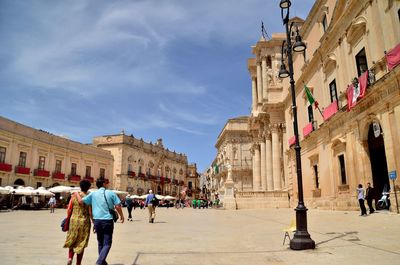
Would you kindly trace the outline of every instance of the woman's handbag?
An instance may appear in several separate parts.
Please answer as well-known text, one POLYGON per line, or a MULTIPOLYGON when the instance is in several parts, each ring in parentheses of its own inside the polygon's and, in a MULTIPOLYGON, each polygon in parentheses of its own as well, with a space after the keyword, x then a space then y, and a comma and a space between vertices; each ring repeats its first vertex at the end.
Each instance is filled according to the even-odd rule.
POLYGON ((73 206, 72 201, 72 197, 68 206, 67 213, 67 217, 62 220, 61 224, 61 228, 63 232, 67 232, 69 229, 69 225, 72 214, 73 206))
POLYGON ((118 218, 118 216, 115 210, 114 209, 110 209, 109 206, 107 199, 105 195, 105 190, 104 192, 104 197, 106 201, 107 207, 109 208, 109 212, 112 216, 114 222, 117 222, 118 218))

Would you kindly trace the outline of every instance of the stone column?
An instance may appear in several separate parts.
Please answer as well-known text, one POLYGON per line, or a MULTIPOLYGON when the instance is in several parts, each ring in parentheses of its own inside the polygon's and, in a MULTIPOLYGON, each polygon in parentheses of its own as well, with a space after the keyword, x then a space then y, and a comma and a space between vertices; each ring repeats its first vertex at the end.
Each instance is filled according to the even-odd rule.
POLYGON ((281 169, 280 152, 279 135, 279 131, 278 124, 274 124, 272 128, 272 150, 273 170, 273 176, 274 190, 280 190, 281 188, 281 169))
POLYGON ((255 171, 253 173, 253 191, 258 191, 260 190, 261 182, 261 176, 260 153, 259 145, 257 143, 254 147, 254 169, 255 171))
MULTIPOLYGON (((393 122, 394 119, 390 119, 389 115, 391 115, 387 112, 384 112, 382 116, 381 122, 382 132, 383 130, 384 143, 388 172, 390 172, 394 170, 396 170, 396 160, 395 149, 397 149, 393 143, 394 143, 393 139, 392 130, 394 125, 393 122)), ((390 184, 391 186, 393 185, 392 180, 390 184)), ((393 192, 393 186, 391 189, 392 189, 393 192)))
POLYGON ((260 143, 261 162, 261 189, 262 191, 266 191, 267 190, 266 173, 266 144, 263 138, 260 143))
POLYGON ((274 190, 273 179, 273 168, 272 151, 271 134, 269 131, 266 136, 266 162, 267 172, 266 176, 267 180, 267 189, 268 191, 272 191, 274 190))
POLYGON ((252 112, 255 112, 257 109, 258 99, 257 90, 256 77, 252 77, 252 112))
POLYGON ((262 59, 262 80, 263 94, 263 98, 266 100, 268 100, 267 87, 267 64, 266 59, 268 59, 264 56, 262 59))
POLYGON ((258 99, 258 103, 262 103, 263 97, 262 79, 262 72, 261 63, 259 60, 257 63, 257 85, 258 99))

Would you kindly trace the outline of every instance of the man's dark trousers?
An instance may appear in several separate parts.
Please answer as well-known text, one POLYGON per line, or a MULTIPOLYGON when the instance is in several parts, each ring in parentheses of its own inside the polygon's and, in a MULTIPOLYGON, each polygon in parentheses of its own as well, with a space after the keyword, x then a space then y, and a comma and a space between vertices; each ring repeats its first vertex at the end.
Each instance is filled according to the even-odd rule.
POLYGON ((98 251, 99 255, 98 259, 96 263, 97 265, 101 265, 106 264, 106 259, 112 244, 112 240, 113 234, 114 224, 113 220, 105 220, 95 219, 94 222, 94 227, 96 231, 98 244, 98 251))

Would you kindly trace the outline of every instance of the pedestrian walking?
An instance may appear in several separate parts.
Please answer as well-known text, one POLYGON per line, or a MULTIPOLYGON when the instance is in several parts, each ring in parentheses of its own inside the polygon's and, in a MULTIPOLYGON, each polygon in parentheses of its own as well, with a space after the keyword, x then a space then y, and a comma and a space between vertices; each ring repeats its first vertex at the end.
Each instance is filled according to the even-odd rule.
POLYGON ((50 213, 54 213, 55 212, 56 200, 53 194, 52 196, 49 200, 48 204, 50 207, 50 213))
POLYGON ((124 221, 124 216, 121 207, 121 202, 117 195, 114 192, 107 190, 109 183, 108 179, 102 178, 98 178, 96 184, 98 190, 90 193, 89 195, 83 198, 83 202, 87 205, 91 205, 94 222, 94 228, 97 235, 98 247, 98 252, 99 256, 96 262, 96 265, 102 265, 107 264, 106 259, 109 252, 111 248, 113 235, 114 225, 113 217, 109 210, 114 210, 114 206, 118 214, 122 224, 124 221))
POLYGON ((367 184, 365 200, 366 198, 369 209, 369 213, 371 214, 376 210, 374 210, 372 202, 375 196, 374 188, 373 188, 369 182, 367 184))
POLYGON ((158 200, 152 190, 149 190, 149 194, 146 199, 145 204, 145 205, 148 209, 149 213, 149 223, 154 223, 155 215, 155 209, 158 204, 158 200))
POLYGON ((80 265, 81 264, 85 248, 87 247, 90 235, 91 226, 91 222, 93 222, 91 210, 91 207, 83 204, 82 197, 86 196, 91 185, 91 183, 87 180, 81 180, 80 185, 81 191, 73 194, 70 199, 70 203, 71 207, 68 207, 69 211, 72 211, 71 217, 69 221, 69 228, 65 242, 63 247, 69 249, 68 254, 68 265, 71 265, 75 252, 77 255, 76 265, 80 265))
POLYGON ((359 204, 361 212, 361 215, 359 216, 367 216, 367 214, 364 202, 364 190, 362 184, 359 184, 357 190, 359 204))
POLYGON ((129 195, 127 195, 125 201, 127 207, 128 215, 127 221, 133 221, 132 216, 132 211, 134 204, 134 203, 132 199, 129 195))

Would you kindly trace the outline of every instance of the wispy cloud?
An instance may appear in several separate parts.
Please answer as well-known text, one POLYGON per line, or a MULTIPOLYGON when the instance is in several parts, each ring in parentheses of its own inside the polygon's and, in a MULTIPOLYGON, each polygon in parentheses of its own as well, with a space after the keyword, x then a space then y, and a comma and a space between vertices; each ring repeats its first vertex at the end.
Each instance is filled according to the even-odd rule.
MULTIPOLYGON (((88 143, 94 135, 117 133, 122 129, 148 139, 168 135, 174 150, 187 150, 188 156, 202 161, 196 161, 201 168, 212 159, 214 141, 227 118, 248 114, 251 101, 251 83, 246 65, 246 58, 252 57, 250 48, 260 37, 260 21, 263 20, 269 33, 283 31, 277 1, 254 0, 238 1, 219 0, 187 1, 172 0, 120 1, 92 0, 70 1, 39 1, 3 1, 0 10, 0 39, 2 46, 0 53, 0 84, 1 90, 0 105, 5 106, 0 114, 36 128, 41 128, 57 134, 66 134, 72 139, 88 143), (210 147, 205 154, 196 154, 195 149, 205 150, 205 145, 210 147)), ((314 0, 293 1, 292 14, 306 14, 314 0)))

